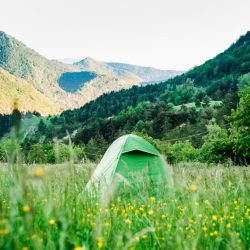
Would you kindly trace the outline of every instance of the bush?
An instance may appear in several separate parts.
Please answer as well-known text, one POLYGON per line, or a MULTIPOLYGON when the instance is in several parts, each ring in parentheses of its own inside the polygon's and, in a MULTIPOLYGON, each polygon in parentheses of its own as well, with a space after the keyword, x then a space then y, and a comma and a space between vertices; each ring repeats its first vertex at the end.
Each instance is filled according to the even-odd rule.
POLYGON ((182 142, 177 142, 173 144, 167 144, 165 152, 169 163, 172 164, 179 162, 198 161, 199 159, 199 150, 193 147, 193 146, 190 141, 186 141, 182 142))
POLYGON ((2 153, 0 153, 1 154, 2 154, 4 159, 8 161, 10 163, 14 163, 18 162, 19 163, 23 161, 22 149, 18 141, 19 140, 17 140, 13 138, 9 138, 11 139, 7 139, 3 141, 2 140, 1 146, 2 150, 1 148, 2 153))
POLYGON ((78 146, 71 146, 73 147, 63 144, 59 143, 57 144, 36 144, 32 145, 28 153, 27 158, 27 162, 30 163, 61 163, 69 161, 78 162, 84 158, 84 149, 78 146))
POLYGON ((226 130, 219 127, 219 126, 215 124, 211 124, 207 126, 208 131, 208 135, 204 137, 204 141, 205 141, 200 150, 200 160, 204 162, 213 162, 217 163, 221 162, 225 162, 228 160, 233 158, 233 153, 232 142, 231 142, 226 130))

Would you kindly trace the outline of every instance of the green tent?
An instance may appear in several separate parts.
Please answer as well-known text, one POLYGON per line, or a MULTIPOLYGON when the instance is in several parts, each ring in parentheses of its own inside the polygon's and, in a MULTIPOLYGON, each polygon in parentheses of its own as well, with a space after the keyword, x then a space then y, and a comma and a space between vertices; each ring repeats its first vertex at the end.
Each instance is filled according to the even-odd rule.
POLYGON ((146 173, 153 183, 157 183, 160 181, 166 181, 166 173, 165 162, 160 154, 153 145, 152 145, 144 139, 138 136, 131 134, 121 136, 121 137, 114 141, 111 145, 107 150, 102 159, 95 170, 92 176, 87 185, 87 189, 91 190, 93 186, 97 189, 101 188, 102 189, 106 187, 111 184, 113 180, 117 173, 128 179, 131 174, 136 173, 142 172, 146 173))

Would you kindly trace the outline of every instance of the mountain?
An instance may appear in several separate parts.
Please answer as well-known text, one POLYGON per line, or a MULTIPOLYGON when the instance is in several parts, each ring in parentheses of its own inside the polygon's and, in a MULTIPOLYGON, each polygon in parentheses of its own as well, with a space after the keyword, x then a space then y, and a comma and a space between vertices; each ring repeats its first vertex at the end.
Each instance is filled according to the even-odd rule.
POLYGON ((13 105, 14 101, 17 101, 19 106, 20 111, 25 112, 29 111, 31 112, 36 111, 43 115, 55 114, 59 112, 59 107, 55 106, 55 104, 42 94, 29 83, 23 79, 16 77, 12 75, 8 72, 0 68, 0 114, 7 114, 11 113, 13 109, 13 105))
MULTIPOLYGON (((101 95, 108 92, 131 88, 132 86, 137 85, 144 81, 165 79, 180 73, 176 71, 162 71, 154 69, 125 64, 111 63, 107 63, 88 58, 72 64, 67 64, 54 60, 50 60, 44 57, 21 42, 3 32, 0 31, 0 68, 8 72, 13 76, 23 80, 22 86, 24 82, 41 94, 39 96, 44 98, 44 104, 48 101, 53 104, 53 108, 45 110, 39 108, 43 114, 48 114, 47 110, 52 112, 50 114, 60 113, 64 110, 78 108, 90 101, 95 99, 101 95)), ((28 97, 23 111, 33 110, 34 106, 28 97)), ((3 82, 3 78, 1 83, 2 89, 9 81, 3 82)), ((13 99, 7 100, 9 104, 13 103, 13 99)), ((23 99, 19 94, 17 98, 23 99)), ((13 92, 15 86, 12 85, 13 92)), ((8 98, 13 98, 10 94, 8 98)), ((10 109, 5 107, 5 111, 10 109)))
POLYGON ((25 45, 21 42, 3 32, 0 32, 0 67, 8 72, 14 76, 24 79, 38 91, 53 103, 57 110, 61 111, 70 108, 78 107, 85 103, 81 100, 81 96, 74 95, 76 96, 71 95, 62 89, 59 85, 57 81, 58 77, 64 72, 79 71, 79 69, 71 65, 65 65, 56 61, 50 60, 47 59, 25 45))
MULTIPOLYGON (((227 126, 224 116, 230 114, 232 109, 237 107, 238 101, 238 85, 242 83, 243 79, 249 82, 250 62, 250 31, 242 36, 226 50, 214 58, 195 68, 181 75, 159 84, 149 85, 143 87, 135 86, 130 89, 105 94, 95 100, 90 102, 79 109, 64 112, 59 116, 50 119, 51 124, 47 129, 41 133, 47 137, 48 142, 55 136, 62 139, 67 135, 66 131, 71 132, 73 142, 77 144, 87 144, 94 141, 99 145, 106 141, 110 142, 122 134, 129 133, 134 131, 148 135, 161 140, 175 140, 175 138, 188 137, 197 146, 201 145, 202 141, 202 135, 207 132, 206 126, 212 119, 222 126, 227 126), (192 137, 192 134, 202 134, 197 137, 192 137)), ((84 67, 98 68, 100 72, 110 66, 105 63, 101 63, 89 59, 79 63, 84 67)), ((36 137, 42 136, 38 130, 36 137)))
MULTIPOLYGON (((29 83, 31 90, 31 88, 36 90, 45 100, 44 105, 48 101, 53 104, 54 108, 46 110, 51 110, 51 114, 58 113, 67 109, 71 109, 79 107, 105 93, 131 87, 140 83, 132 77, 125 77, 112 74, 106 72, 95 74, 88 71, 84 73, 80 66, 74 65, 64 64, 55 60, 49 60, 28 47, 21 42, 3 32, 0 32, 0 68, 5 71, 11 74, 10 78, 16 77, 23 80, 22 85, 26 82, 26 88, 29 83)), ((33 110, 34 105, 28 97, 24 110, 25 111, 33 110)), ((3 82, 4 76, 1 82, 1 88, 6 88, 9 81, 3 82)), ((8 104, 13 103, 13 99, 9 99, 8 104)), ((4 112, 9 112, 9 108, 6 107, 4 112)), ((17 98, 21 99, 23 98, 20 93, 17 98)), ((12 95, 5 95, 9 98, 12 98, 12 95)), ((42 114, 48 114, 45 110, 42 114)), ((15 87, 13 84, 12 89, 15 87)))
POLYGON ((165 81, 170 78, 172 78, 185 72, 184 71, 168 70, 162 70, 150 67, 144 67, 135 65, 119 63, 107 63, 117 74, 122 75, 127 74, 133 76, 138 77, 142 83, 149 82, 156 82, 165 81))
POLYGON ((184 71, 166 70, 162 70, 150 67, 146 67, 128 64, 112 62, 105 62, 99 61, 89 57, 86 58, 73 64, 80 66, 79 67, 83 70, 87 71, 91 71, 102 74, 108 74, 120 77, 127 77, 137 80, 141 83, 150 82, 157 82, 164 81, 168 79, 184 73, 184 71))

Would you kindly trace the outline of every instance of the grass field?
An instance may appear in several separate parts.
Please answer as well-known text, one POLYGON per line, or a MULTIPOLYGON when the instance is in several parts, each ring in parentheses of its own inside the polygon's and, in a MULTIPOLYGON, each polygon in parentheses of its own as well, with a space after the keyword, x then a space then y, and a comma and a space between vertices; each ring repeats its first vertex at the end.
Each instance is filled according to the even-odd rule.
POLYGON ((225 167, 221 165, 207 166, 199 164, 182 164, 169 168, 169 186, 154 189, 145 182, 139 190, 126 188, 123 194, 108 194, 99 200, 90 196, 85 190, 85 186, 95 165, 91 164, 75 165, 66 164, 64 165, 29 166, 5 165, 0 165, 0 249, 97 249, 238 249, 250 249, 250 173, 249 168, 239 167, 225 167))

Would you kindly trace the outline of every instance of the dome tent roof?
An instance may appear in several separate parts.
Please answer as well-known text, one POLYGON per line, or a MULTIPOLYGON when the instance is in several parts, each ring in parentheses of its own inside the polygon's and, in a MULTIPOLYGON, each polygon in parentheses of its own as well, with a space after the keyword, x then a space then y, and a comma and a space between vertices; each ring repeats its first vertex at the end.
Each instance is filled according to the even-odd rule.
POLYGON ((146 167, 150 165, 151 171, 149 171, 149 174, 155 180, 159 177, 163 178, 165 171, 165 163, 157 149, 154 146, 144 139, 138 136, 132 134, 128 134, 120 137, 112 143, 105 153, 103 157, 98 165, 95 170, 92 176, 87 185, 87 189, 91 189, 92 187, 104 189, 111 184, 115 174, 117 173, 121 174, 125 177, 127 177, 128 173, 142 170, 146 167))

